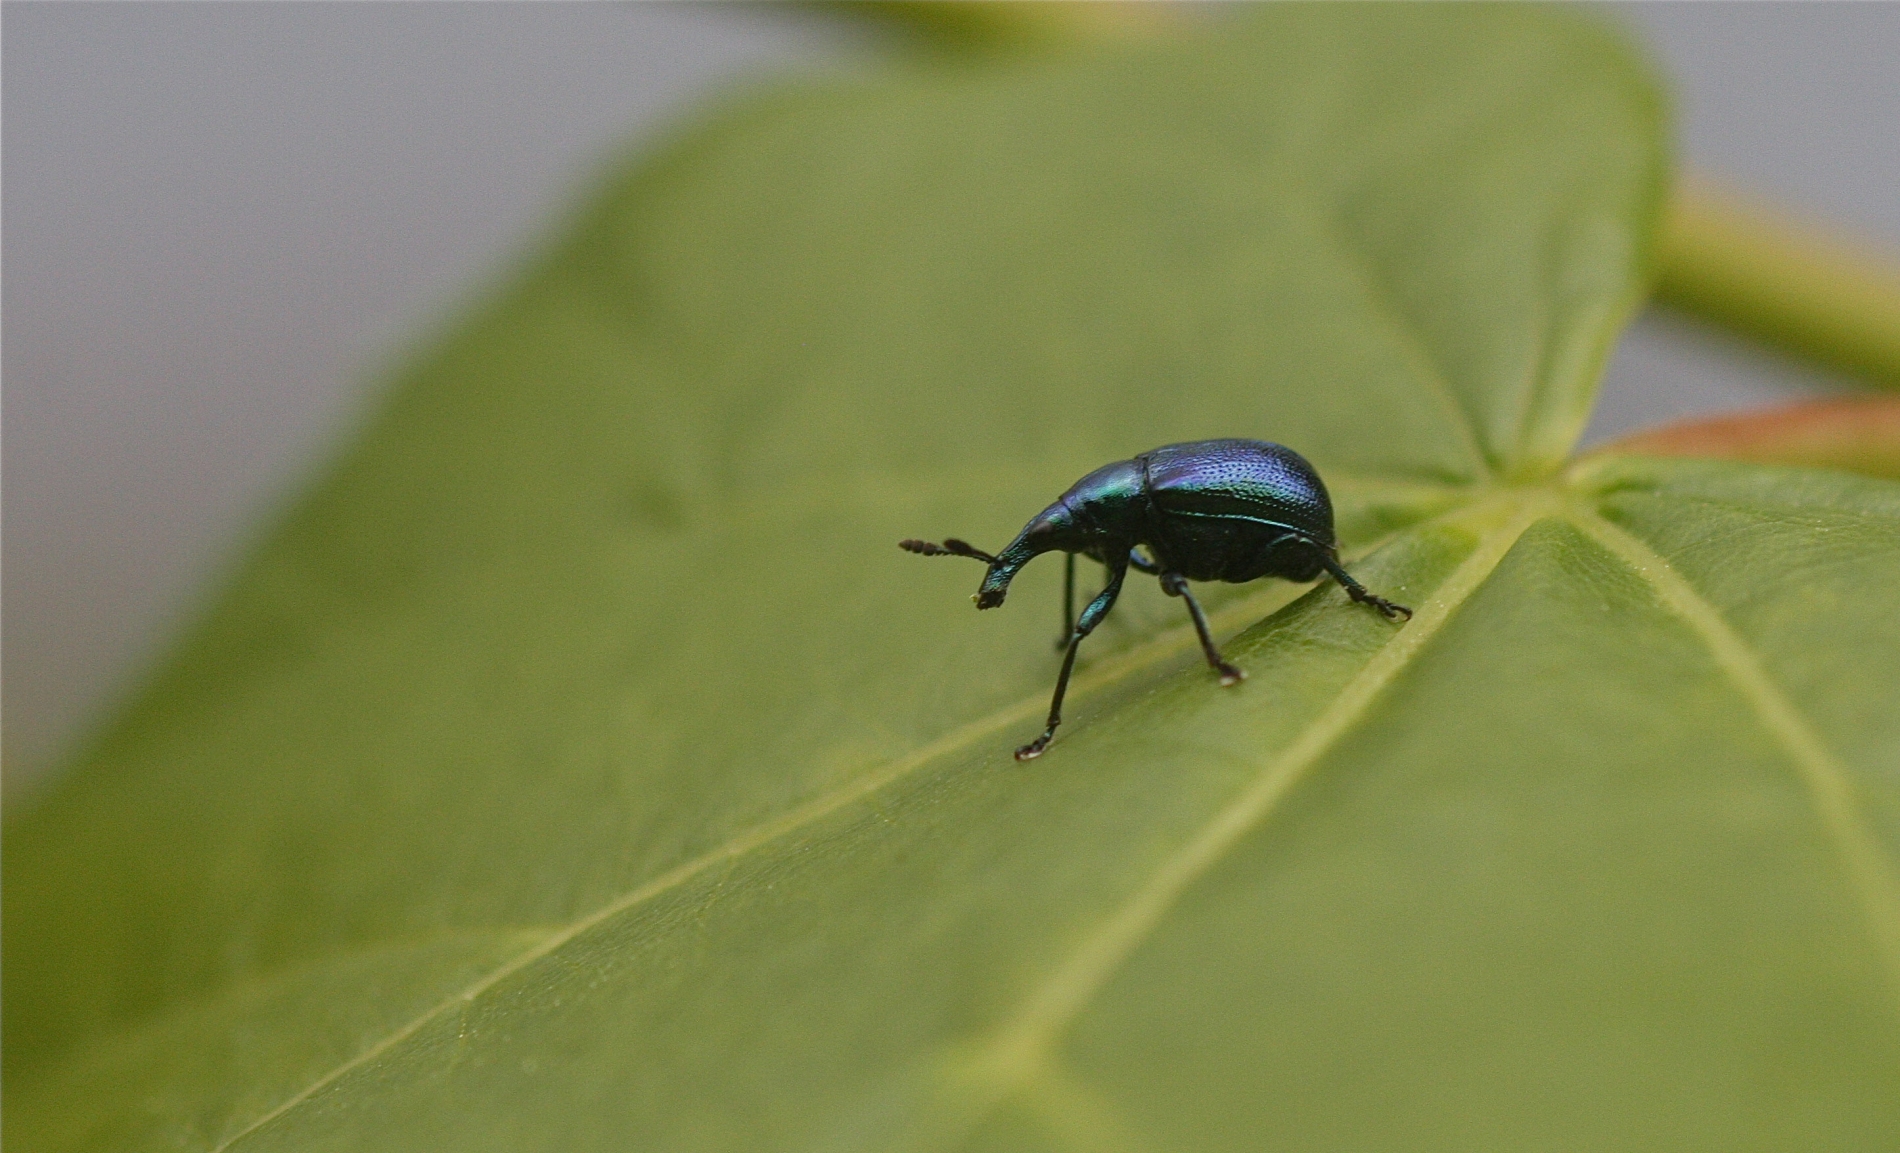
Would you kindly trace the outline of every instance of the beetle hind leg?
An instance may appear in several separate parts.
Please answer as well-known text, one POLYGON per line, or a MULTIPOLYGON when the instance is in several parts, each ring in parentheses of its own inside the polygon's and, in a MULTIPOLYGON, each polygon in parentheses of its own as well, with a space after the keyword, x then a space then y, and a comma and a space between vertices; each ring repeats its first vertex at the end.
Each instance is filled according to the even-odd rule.
POLYGON ((1207 663, 1218 673, 1222 686, 1233 686, 1246 678, 1245 671, 1225 660, 1215 644, 1204 612, 1189 590, 1186 579, 1175 573, 1160 573, 1161 586, 1168 596, 1179 597, 1185 601, 1196 629, 1207 663))
POLYGON ((1413 610, 1371 593, 1362 585, 1348 574, 1337 562, 1324 557, 1322 562, 1327 570, 1342 586, 1353 601, 1369 605, 1388 619, 1396 619, 1401 616, 1408 620, 1413 616, 1413 610))

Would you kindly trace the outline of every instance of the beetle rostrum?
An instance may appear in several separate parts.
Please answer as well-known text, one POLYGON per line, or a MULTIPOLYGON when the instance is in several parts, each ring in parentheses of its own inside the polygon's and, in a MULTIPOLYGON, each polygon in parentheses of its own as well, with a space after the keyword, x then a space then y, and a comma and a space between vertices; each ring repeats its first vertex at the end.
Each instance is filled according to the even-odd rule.
POLYGON ((1390 618, 1411 617, 1413 611, 1369 592, 1339 564, 1331 500, 1318 474, 1302 456, 1281 444, 1249 439, 1218 439, 1166 445, 1090 472, 1027 524, 1005 549, 993 555, 952 537, 940 543, 904 539, 899 547, 916 554, 963 556, 985 562, 988 570, 974 599, 979 610, 1000 606, 1016 573, 1035 556, 1056 550, 1066 554, 1062 645, 1065 651, 1043 735, 1014 752, 1020 762, 1040 755, 1054 736, 1079 643, 1101 623, 1117 600, 1128 568, 1157 576, 1164 592, 1185 602, 1207 660, 1225 686, 1237 684, 1246 673, 1223 659, 1211 636, 1205 614, 1189 590, 1188 581, 1246 582, 1269 576, 1303 583, 1329 573, 1351 597, 1390 618), (1106 567, 1106 586, 1076 615, 1074 610, 1075 556, 1088 556, 1106 567))

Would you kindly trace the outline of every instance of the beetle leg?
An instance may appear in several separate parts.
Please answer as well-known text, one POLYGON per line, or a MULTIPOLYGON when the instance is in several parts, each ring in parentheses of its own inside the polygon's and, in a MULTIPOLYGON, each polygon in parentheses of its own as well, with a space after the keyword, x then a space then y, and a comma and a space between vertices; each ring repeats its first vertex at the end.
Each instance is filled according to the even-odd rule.
POLYGON ((1322 556, 1322 563, 1327 570, 1343 587, 1353 601, 1368 604, 1389 619, 1395 619, 1402 614, 1408 620, 1414 615, 1412 610, 1371 593, 1351 576, 1333 559, 1322 556))
POLYGON ((1246 678, 1244 670, 1224 660, 1215 645, 1203 610, 1189 590, 1186 579, 1175 573, 1160 573, 1160 583, 1167 595, 1182 598, 1185 602, 1197 631, 1204 654, 1209 664, 1220 676, 1220 682, 1224 687, 1233 685, 1246 678))
POLYGON ((1065 572, 1063 590, 1063 607, 1062 630, 1055 640, 1054 647, 1058 650, 1064 649, 1069 643, 1075 622, 1074 595, 1075 585, 1076 553, 1066 553, 1065 558, 1065 572))
POLYGON ((1136 570, 1149 575, 1161 575, 1161 569, 1157 563, 1147 558, 1137 549, 1131 547, 1129 555, 1129 562, 1136 570))
POLYGON ((1127 569, 1126 562, 1111 566, 1107 585, 1084 609, 1074 624, 1052 699, 1045 732, 1034 741, 1015 750, 1015 760, 1026 761, 1039 756, 1051 740, 1061 720, 1061 708, 1080 643, 1106 616, 1118 597, 1127 569))

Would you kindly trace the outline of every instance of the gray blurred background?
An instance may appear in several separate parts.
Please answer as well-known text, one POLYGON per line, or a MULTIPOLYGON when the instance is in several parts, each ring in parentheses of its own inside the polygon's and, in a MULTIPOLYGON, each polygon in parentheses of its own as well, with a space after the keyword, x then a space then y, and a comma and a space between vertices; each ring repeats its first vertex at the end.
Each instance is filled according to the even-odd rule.
MULTIPOLYGON (((734 4, 79 4, 11 1, 0 6, 4 125, 4 762, 10 787, 56 761, 129 691, 251 542, 364 415, 392 358, 553 230, 604 157, 653 135, 707 91, 747 77, 863 65, 897 49, 892 36, 833 12, 734 4)), ((1682 152, 1690 165, 1900 252, 1900 3, 1700 3, 1603 6, 1645 41, 1679 88, 1682 152)), ((1591 439, 1694 413, 1749 407, 1840 386, 1822 374, 1677 320, 1649 315, 1633 328, 1612 365, 1591 439)))

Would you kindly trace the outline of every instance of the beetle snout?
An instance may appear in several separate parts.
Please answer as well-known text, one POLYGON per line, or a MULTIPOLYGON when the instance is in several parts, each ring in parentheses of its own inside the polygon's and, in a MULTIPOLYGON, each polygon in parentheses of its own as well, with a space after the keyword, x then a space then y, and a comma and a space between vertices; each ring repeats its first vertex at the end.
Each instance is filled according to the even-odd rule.
POLYGON ((978 594, 974 594, 972 598, 979 610, 989 609, 1000 606, 1004 601, 1007 589, 999 588, 981 590, 978 594))

